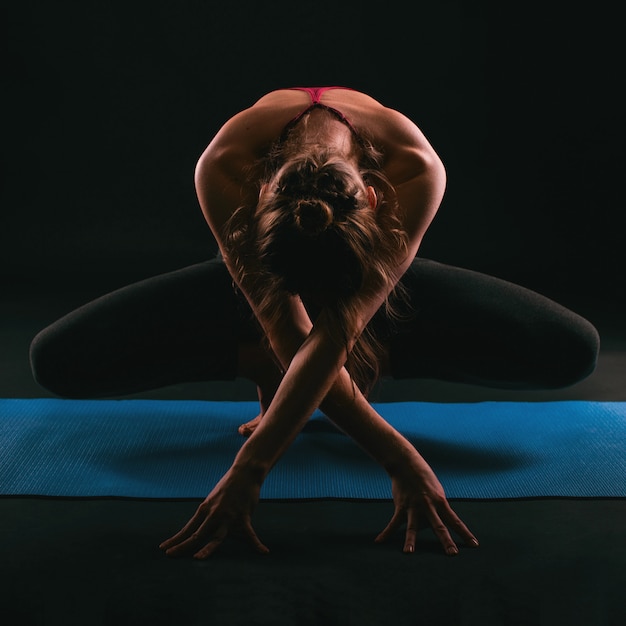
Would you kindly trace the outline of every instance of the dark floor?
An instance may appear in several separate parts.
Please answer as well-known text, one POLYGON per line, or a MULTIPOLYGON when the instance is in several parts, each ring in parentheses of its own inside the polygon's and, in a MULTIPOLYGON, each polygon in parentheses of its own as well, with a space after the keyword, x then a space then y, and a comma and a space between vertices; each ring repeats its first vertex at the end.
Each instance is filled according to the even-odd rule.
MULTIPOLYGON (((14 625, 170 624, 367 625, 516 625, 621 626, 626 616, 626 499, 542 499, 518 501, 455 501, 452 505, 482 541, 479 550, 464 549, 456 559, 444 557, 429 531, 423 531, 419 551, 410 557, 400 554, 400 538, 386 546, 371 543, 390 515, 389 502, 261 502, 255 516, 255 528, 273 551, 268 557, 255 556, 236 543, 226 544, 209 563, 166 560, 155 546, 186 522, 197 502, 106 499, 76 500, 35 498, 0 498, 0 607, 3 623, 14 625)), ((445 402, 496 400, 554 401, 563 399, 626 401, 626 330, 618 313, 608 310, 584 313, 599 329, 603 344, 598 367, 588 379, 568 389, 546 392, 511 392, 428 381, 384 382, 376 393, 375 401, 419 400, 445 402)), ((35 332, 87 298, 69 294, 65 297, 8 298, 0 310, 0 397, 49 397, 30 378, 27 355, 29 341, 35 332)), ((182 385, 136 397, 218 399, 254 399, 254 388, 244 380, 229 383, 182 385)))
POLYGON ((255 517, 256 530, 272 549, 267 557, 254 554, 237 544, 228 544, 207 563, 165 559, 157 548, 158 543, 189 514, 191 503, 100 500, 77 501, 0 499, 0 514, 4 540, 2 548, 2 613, 9 618, 4 624, 112 625, 265 624, 269 626, 419 625, 617 626, 623 624, 626 546, 623 522, 626 511, 625 501, 522 501, 454 503, 459 514, 479 529, 483 544, 479 549, 463 549, 457 558, 444 557, 430 534, 424 532, 418 553, 409 556, 401 554, 399 539, 386 545, 374 545, 372 539, 389 518, 389 504, 360 502, 261 503, 255 517))

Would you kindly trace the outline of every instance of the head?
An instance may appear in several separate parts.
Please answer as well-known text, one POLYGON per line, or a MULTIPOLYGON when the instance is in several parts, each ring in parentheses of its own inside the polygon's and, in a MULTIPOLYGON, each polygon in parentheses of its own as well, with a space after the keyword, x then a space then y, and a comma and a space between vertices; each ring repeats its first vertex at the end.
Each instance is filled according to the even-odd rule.
MULTIPOLYGON (((258 305, 266 315, 281 315, 274 296, 282 291, 300 295, 305 301, 324 309, 335 321, 336 339, 347 346, 353 323, 353 296, 389 286, 398 255, 407 249, 406 235, 399 222, 394 190, 382 173, 379 164, 380 155, 372 146, 364 145, 362 154, 347 158, 320 147, 304 151, 296 150, 270 167, 261 187, 257 207, 241 207, 231 218, 227 253, 240 278, 246 277, 248 288, 255 291, 258 305)), ((361 389, 365 390, 377 377, 378 344, 366 328, 348 355, 346 366, 361 389)))
POLYGON ((378 196, 373 186, 367 184, 356 163, 322 151, 301 156, 285 162, 262 187, 254 216, 257 254, 262 267, 280 282, 286 291, 299 294, 323 305, 329 305, 349 298, 363 288, 380 240, 380 227, 377 222, 378 196))

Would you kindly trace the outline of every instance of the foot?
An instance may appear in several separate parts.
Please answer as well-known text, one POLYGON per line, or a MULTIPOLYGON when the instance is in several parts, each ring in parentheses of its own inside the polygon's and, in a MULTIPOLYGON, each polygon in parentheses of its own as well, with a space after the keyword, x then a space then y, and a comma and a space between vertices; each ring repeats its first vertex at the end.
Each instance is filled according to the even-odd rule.
POLYGON ((249 437, 256 429, 260 423, 263 417, 263 414, 259 414, 256 418, 246 423, 239 426, 238 431, 242 436, 249 437))

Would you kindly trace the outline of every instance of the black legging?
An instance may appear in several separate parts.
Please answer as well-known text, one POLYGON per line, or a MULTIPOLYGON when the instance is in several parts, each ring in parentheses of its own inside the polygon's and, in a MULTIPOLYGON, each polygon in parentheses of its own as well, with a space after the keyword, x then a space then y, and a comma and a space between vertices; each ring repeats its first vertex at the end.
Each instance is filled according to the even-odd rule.
MULTIPOLYGON (((238 374, 238 343, 260 341, 260 331, 246 302, 237 294, 222 260, 215 259, 139 282, 99 298, 75 310, 39 333, 31 344, 31 363, 35 379, 45 388, 62 397, 104 397, 134 393, 183 382, 234 379, 238 374)), ((599 335, 588 321, 535 292, 493 277, 423 259, 416 259, 402 280, 408 291, 412 315, 400 322, 390 322, 379 312, 372 322, 388 344, 393 378, 430 378, 507 388, 554 388, 570 385, 592 373, 599 350, 599 335)))

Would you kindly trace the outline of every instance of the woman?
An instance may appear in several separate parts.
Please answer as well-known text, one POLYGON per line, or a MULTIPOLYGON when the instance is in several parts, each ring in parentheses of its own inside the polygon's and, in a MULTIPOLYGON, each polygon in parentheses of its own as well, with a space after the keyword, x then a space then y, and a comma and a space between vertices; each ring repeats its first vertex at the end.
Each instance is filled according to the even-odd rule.
POLYGON ((440 482, 416 449, 372 408, 366 394, 379 376, 432 377, 504 387, 555 387, 574 383, 593 371, 598 350, 598 335, 588 322, 537 294, 498 279, 416 258, 420 243, 441 202, 445 185, 445 167, 415 123, 365 94, 343 87, 285 89, 271 92, 225 123, 200 158, 195 177, 199 203, 220 248, 220 258, 118 290, 72 313, 35 337, 30 354, 36 380, 60 395, 75 397, 116 395, 176 382, 247 376, 257 383, 261 413, 239 430, 248 437, 228 470, 184 528, 160 546, 171 556, 209 557, 228 535, 242 535, 261 553, 269 552, 252 529, 251 518, 264 478, 318 407, 384 467, 391 479, 395 513, 376 540, 383 541, 405 522, 404 553, 415 551, 418 526, 430 524, 447 555, 459 553, 452 532, 468 545, 477 546, 477 539, 450 507, 440 482))

